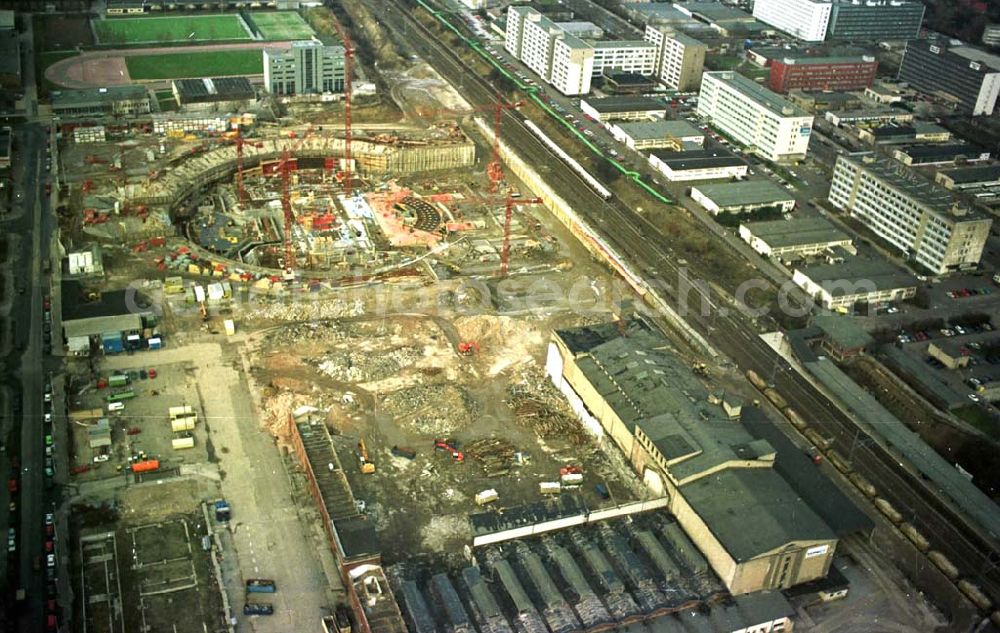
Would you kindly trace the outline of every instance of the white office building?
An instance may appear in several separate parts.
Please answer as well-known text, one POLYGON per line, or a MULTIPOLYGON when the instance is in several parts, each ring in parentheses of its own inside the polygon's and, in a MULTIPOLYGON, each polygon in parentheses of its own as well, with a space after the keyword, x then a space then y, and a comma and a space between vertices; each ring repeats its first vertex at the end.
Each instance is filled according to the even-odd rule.
POLYGON ((617 69, 625 72, 648 76, 654 75, 657 53, 656 45, 647 41, 599 41, 593 43, 594 53, 594 60, 592 73, 594 77, 600 76, 604 69, 617 69))
POLYGON ((767 160, 785 162, 801 160, 806 155, 814 117, 784 98, 736 72, 723 71, 703 73, 697 113, 731 138, 767 160))
POLYGON ((973 267, 979 263, 993 221, 958 205, 950 192, 912 172, 902 164, 886 159, 839 156, 835 167, 828 200, 836 207, 848 211, 903 254, 933 273, 941 274, 973 267))
POLYGON ((345 49, 341 46, 328 46, 314 40, 294 41, 289 49, 265 48, 263 54, 264 85, 271 94, 290 95, 328 93, 343 93, 345 77, 345 49))
POLYGON ((647 25, 644 38, 656 46, 656 55, 655 76, 668 88, 684 92, 696 90, 700 84, 707 47, 704 43, 682 33, 676 33, 666 29, 652 25, 647 25))
POLYGON ((588 94, 594 70, 595 48, 562 28, 530 7, 512 6, 508 8, 504 47, 509 53, 522 61, 545 81, 565 95, 588 94))
POLYGON ((759 20, 804 41, 811 42, 820 42, 826 39, 832 9, 832 5, 829 1, 819 0, 756 0, 753 11, 753 16, 759 20))

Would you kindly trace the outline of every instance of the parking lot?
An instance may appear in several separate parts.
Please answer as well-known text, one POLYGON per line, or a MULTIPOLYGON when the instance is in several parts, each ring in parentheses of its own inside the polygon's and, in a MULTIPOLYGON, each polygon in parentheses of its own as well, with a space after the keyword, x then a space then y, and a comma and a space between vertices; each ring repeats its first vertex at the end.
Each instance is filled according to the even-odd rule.
POLYGON ((163 470, 180 468, 184 464, 199 463, 208 460, 208 444, 201 401, 196 382, 183 364, 139 365, 144 360, 154 361, 155 355, 106 357, 98 366, 98 375, 80 374, 73 376, 73 386, 77 394, 73 399, 70 414, 71 444, 71 471, 79 483, 122 475, 133 462, 159 460, 163 470), (194 437, 194 447, 174 450, 171 442, 180 436, 172 431, 169 409, 177 406, 190 406, 198 420, 192 431, 184 432, 194 437), (110 432, 110 444, 102 445, 98 425, 106 418, 110 432), (112 376, 128 376, 126 385, 97 387, 112 376), (118 394, 134 394, 116 404, 108 401, 118 394), (98 412, 104 417, 96 418, 86 412, 98 412), (87 419, 73 419, 87 415, 87 419))

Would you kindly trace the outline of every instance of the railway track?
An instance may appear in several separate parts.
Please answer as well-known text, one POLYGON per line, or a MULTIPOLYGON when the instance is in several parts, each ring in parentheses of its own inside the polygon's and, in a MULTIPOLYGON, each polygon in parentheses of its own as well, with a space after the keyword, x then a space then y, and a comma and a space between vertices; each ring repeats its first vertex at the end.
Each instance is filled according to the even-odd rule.
MULTIPOLYGON (((685 312, 691 325, 744 370, 752 369, 763 376, 772 376, 772 382, 792 407, 808 416, 810 424, 833 438, 841 452, 850 456, 855 470, 877 484, 880 495, 894 504, 931 539, 933 548, 945 554, 960 568, 962 575, 979 585, 996 602, 1000 602, 1000 545, 948 504, 914 470, 860 429, 849 417, 793 369, 757 336, 757 326, 741 313, 728 307, 728 300, 694 284, 686 305, 674 307, 685 312), (707 316, 689 308, 692 302, 705 302, 711 309, 707 316)), ((682 279, 687 273, 675 262, 670 242, 645 218, 616 199, 604 200, 525 127, 521 114, 505 109, 501 136, 530 164, 544 166, 545 179, 590 226, 604 234, 605 240, 644 274, 666 279, 682 279)), ((373 0, 386 24, 406 37, 411 46, 459 90, 468 101, 480 107, 496 101, 496 90, 481 76, 474 74, 451 47, 398 5, 373 0)))

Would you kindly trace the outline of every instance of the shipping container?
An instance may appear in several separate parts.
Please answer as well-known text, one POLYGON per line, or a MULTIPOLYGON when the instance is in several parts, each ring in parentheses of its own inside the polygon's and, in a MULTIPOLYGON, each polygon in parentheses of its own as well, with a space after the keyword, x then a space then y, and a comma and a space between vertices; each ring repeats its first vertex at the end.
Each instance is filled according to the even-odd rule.
POLYGON ((110 337, 102 335, 102 341, 104 352, 107 354, 123 353, 125 349, 124 344, 119 334, 115 334, 110 337))
POLYGON ((193 415, 192 416, 173 418, 171 421, 171 430, 175 433, 194 430, 197 417, 193 415))
POLYGON ((173 420, 179 417, 187 417, 195 414, 192 406, 188 405, 184 405, 180 406, 173 406, 168 408, 169 419, 173 420))
POLYGON ((132 471, 138 473, 155 471, 159 469, 160 464, 158 460, 153 459, 144 461, 136 462, 131 465, 132 471))
POLYGON ((542 494, 559 494, 561 491, 561 484, 558 482, 539 482, 539 492, 542 494))
POLYGON ((414 449, 404 446, 392 446, 391 453, 395 456, 403 457, 407 459, 411 460, 415 459, 416 455, 416 451, 414 449))
POLYGON ((181 437, 173 438, 171 442, 172 448, 175 450, 181 450, 186 449, 193 448, 195 444, 194 439, 191 435, 186 437, 181 437))
POLYGON ((162 348, 162 339, 159 337, 155 337, 148 340, 148 345, 149 349, 154 350, 162 348))
POLYGON ((245 584, 247 593, 276 593, 276 584, 273 580, 256 578, 258 579, 248 579, 245 584))
POLYGON ((480 492, 475 495, 475 500, 478 505, 484 505, 498 500, 498 492, 494 489, 488 489, 480 492))
POLYGON ((134 391, 130 390, 126 390, 110 394, 107 397, 107 402, 119 402, 131 399, 135 397, 134 391))
POLYGON ((128 374, 113 374, 109 376, 107 383, 109 387, 122 387, 128 385, 130 381, 128 374))
POLYGON ((235 325, 233 319, 225 319, 224 322, 224 326, 227 336, 233 336, 235 333, 235 325))

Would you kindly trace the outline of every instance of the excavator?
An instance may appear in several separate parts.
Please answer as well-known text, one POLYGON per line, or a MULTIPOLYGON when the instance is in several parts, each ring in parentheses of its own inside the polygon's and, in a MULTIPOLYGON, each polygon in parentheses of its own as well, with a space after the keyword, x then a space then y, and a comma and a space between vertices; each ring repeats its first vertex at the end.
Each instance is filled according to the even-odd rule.
POLYGON ((434 439, 434 451, 442 451, 450 453, 453 458, 457 462, 464 462, 464 453, 457 449, 457 445, 454 440, 446 439, 434 439))
POLYGON ((476 341, 466 341, 464 342, 459 342, 457 346, 457 350, 459 354, 468 356, 478 354, 481 349, 476 341))
POLYGON ((371 461, 369 453, 363 439, 358 441, 358 452, 360 463, 360 471, 364 474, 373 474, 376 470, 374 463, 371 461))

